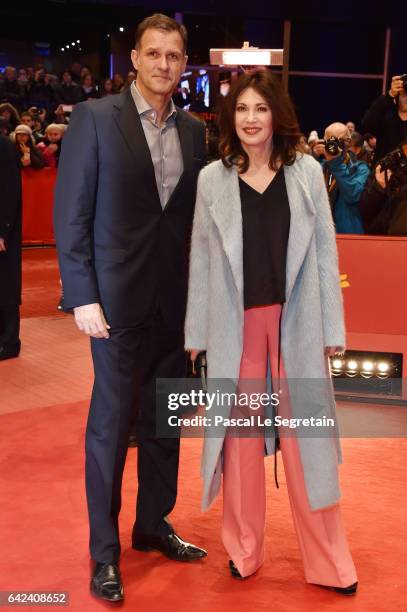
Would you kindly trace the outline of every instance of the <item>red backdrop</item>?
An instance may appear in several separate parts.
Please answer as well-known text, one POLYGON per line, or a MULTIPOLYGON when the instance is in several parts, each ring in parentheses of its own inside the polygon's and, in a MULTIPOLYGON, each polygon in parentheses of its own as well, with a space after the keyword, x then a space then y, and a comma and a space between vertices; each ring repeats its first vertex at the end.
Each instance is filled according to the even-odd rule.
MULTIPOLYGON (((397 352, 403 353, 405 363, 407 363, 407 237, 387 237, 348 235, 338 235, 337 240, 339 254, 340 270, 342 277, 347 332, 347 345, 348 349, 397 352)), ((23 175, 23 241, 25 245, 55 244, 52 221, 53 195, 56 176, 56 169, 47 168, 39 171, 24 168, 23 175)))
POLYGON ((23 244, 28 245, 55 244, 52 217, 54 190, 57 170, 54 168, 45 168, 41 170, 34 170, 30 168, 25 168, 22 172, 23 210, 23 244))

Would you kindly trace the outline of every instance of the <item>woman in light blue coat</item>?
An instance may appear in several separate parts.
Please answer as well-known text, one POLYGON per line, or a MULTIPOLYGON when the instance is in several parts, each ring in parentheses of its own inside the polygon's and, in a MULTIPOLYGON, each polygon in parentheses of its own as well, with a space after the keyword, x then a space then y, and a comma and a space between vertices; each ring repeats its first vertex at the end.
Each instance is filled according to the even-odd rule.
MULTIPOLYGON (((217 406, 224 427, 207 427, 202 466, 204 482, 203 507, 208 507, 219 491, 222 472, 224 505, 222 539, 229 556, 232 577, 245 578, 258 570, 264 559, 265 486, 264 455, 275 451, 275 439, 281 449, 294 521, 302 554, 307 582, 325 586, 344 594, 356 593, 357 577, 341 521, 337 464, 341 459, 335 416, 335 405, 327 358, 344 349, 345 335, 334 229, 321 169, 312 156, 298 154, 299 129, 292 104, 278 80, 266 71, 241 76, 234 84, 226 100, 220 119, 222 159, 206 167, 200 174, 192 237, 188 302, 185 330, 185 342, 193 360, 199 350, 207 350, 209 391, 214 391, 220 379, 225 387, 237 383, 239 392, 246 390, 265 391, 268 363, 279 411, 269 420, 277 427, 265 430, 266 412, 257 411, 257 429, 238 433, 227 419, 239 416, 239 406, 217 406), (297 418, 304 426, 293 435, 276 417, 297 418)), ((243 418, 238 423, 244 425, 253 421, 243 418)), ((254 412, 248 407, 245 418, 254 412)))

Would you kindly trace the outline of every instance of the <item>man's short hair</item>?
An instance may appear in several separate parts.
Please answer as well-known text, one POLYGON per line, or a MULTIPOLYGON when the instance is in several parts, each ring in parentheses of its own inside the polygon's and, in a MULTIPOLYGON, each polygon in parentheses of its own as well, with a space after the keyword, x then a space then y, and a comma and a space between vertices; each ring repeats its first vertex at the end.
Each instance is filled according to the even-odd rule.
POLYGON ((363 138, 361 134, 357 132, 353 132, 353 133, 351 136, 351 146, 363 148, 364 142, 363 138))
POLYGON ((135 49, 139 48, 141 39, 147 29, 159 29, 167 32, 171 32, 175 31, 179 33, 183 42, 184 53, 186 53, 188 35, 185 27, 183 24, 179 24, 176 20, 166 15, 160 13, 156 13, 142 20, 137 27, 135 37, 135 49))

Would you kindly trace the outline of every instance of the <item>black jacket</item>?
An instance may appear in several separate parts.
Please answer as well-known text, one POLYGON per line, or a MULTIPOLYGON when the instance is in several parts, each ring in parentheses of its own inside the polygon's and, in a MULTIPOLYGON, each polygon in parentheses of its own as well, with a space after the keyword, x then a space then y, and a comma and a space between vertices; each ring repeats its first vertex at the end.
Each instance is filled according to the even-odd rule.
POLYGON ((56 239, 66 308, 97 302, 101 303, 109 324, 114 328, 140 326, 159 308, 167 324, 172 328, 183 329, 186 308, 189 244, 195 201, 197 176, 205 160, 204 125, 178 108, 176 120, 183 154, 184 171, 166 207, 162 210, 150 153, 139 116, 130 89, 120 94, 78 104, 73 113, 68 130, 63 140, 56 190, 54 219, 56 239))
POLYGON ((377 140, 377 145, 375 155, 375 161, 378 161, 389 152, 395 149, 401 142, 407 138, 407 121, 402 121, 399 116, 397 106, 393 98, 388 94, 381 96, 374 102, 366 113, 362 122, 364 132, 370 132, 376 136, 377 140))
POLYGON ((369 179, 360 200, 359 207, 366 233, 370 234, 403 236, 407 236, 407 184, 403 185, 402 188, 392 193, 388 190, 383 189, 377 182, 373 173, 369 179))
POLYGON ((0 252, 0 305, 20 304, 21 300, 21 263, 22 219, 21 194, 21 177, 17 152, 14 144, 6 137, 0 135, 0 237, 5 238, 7 252, 0 252))
POLYGON ((24 88, 20 86, 17 80, 11 80, 5 79, 0 85, 0 102, 7 102, 13 105, 18 111, 22 110, 24 102, 24 88))

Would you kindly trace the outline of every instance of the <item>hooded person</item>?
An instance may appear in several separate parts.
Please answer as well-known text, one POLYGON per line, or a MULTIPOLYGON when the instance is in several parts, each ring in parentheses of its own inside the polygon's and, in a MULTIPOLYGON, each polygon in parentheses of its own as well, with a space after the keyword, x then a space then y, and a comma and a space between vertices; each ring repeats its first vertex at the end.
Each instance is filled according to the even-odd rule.
POLYGON ((54 168, 58 167, 61 148, 62 139, 65 132, 65 125, 53 123, 48 125, 45 131, 45 137, 43 141, 37 145, 37 149, 40 150, 43 155, 46 165, 54 168))
POLYGON ((14 132, 10 134, 10 139, 15 143, 20 159, 20 163, 22 167, 30 167, 34 169, 41 169, 45 166, 45 162, 42 153, 36 148, 34 139, 31 128, 25 124, 21 124, 16 127, 14 132))

